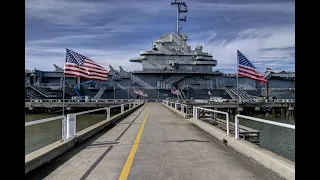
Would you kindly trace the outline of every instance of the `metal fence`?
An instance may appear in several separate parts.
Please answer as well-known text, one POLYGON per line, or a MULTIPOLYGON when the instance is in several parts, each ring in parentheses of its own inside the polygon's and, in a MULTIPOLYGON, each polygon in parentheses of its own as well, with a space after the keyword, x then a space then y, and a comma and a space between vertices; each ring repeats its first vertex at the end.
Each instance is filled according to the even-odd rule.
MULTIPOLYGON (((247 116, 238 114, 235 117, 235 139, 239 139, 239 127, 240 129, 239 122, 239 118, 243 118, 246 119, 260 122, 277 126, 293 129, 295 129, 295 125, 293 125, 282 123, 272 121, 264 119, 247 116)), ((222 114, 226 116, 226 125, 227 135, 230 135, 229 124, 229 114, 226 112, 204 108, 195 106, 191 106, 193 107, 192 116, 194 120, 199 120, 199 110, 202 110, 205 114, 206 112, 210 112, 214 113, 215 118, 216 117, 216 113, 218 114, 222 114)), ((187 114, 191 112, 186 112, 184 107, 186 107, 190 106, 190 105, 164 100, 163 99, 163 104, 164 104, 177 110, 179 110, 178 106, 179 107, 180 107, 181 112, 187 114)), ((287 100, 283 102, 294 102, 294 100, 290 101, 287 100)), ((279 101, 282 102, 284 101, 279 101)))
MULTIPOLYGON (((51 121, 62 120, 62 130, 61 128, 62 135, 60 140, 64 140, 63 141, 71 139, 75 137, 77 133, 77 129, 76 126, 77 122, 77 118, 81 115, 88 114, 94 112, 102 111, 106 111, 104 120, 105 119, 109 121, 112 116, 111 115, 111 109, 115 108, 120 107, 120 112, 113 115, 122 114, 127 110, 131 109, 145 102, 145 101, 141 100, 137 100, 137 101, 130 102, 118 105, 111 106, 92 110, 82 112, 74 113, 67 114, 66 116, 64 115, 53 117, 27 122, 25 122, 25 127, 36 125, 42 123, 46 123, 51 121)), ((90 125, 91 126, 95 124, 90 125)))

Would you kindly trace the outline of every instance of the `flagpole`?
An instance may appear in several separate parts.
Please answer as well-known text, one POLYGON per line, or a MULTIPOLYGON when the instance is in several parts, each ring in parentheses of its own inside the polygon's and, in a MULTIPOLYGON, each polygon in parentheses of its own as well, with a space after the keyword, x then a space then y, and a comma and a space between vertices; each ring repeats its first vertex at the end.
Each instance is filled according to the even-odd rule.
POLYGON ((62 83, 63 89, 63 114, 62 114, 64 117, 64 111, 65 107, 64 109, 65 101, 65 75, 63 72, 63 85, 62 83))
POLYGON ((266 82, 266 95, 268 98, 268 82, 266 82))
MULTIPOLYGON (((62 109, 63 107, 62 111, 62 115, 64 116, 64 111, 65 107, 64 109, 65 103, 65 74, 63 71, 63 85, 62 83, 63 89, 63 100, 62 107, 63 105, 62 109)), ((66 57, 65 62, 66 64, 67 56, 67 48, 66 50, 66 57)), ((65 70, 65 67, 64 68, 65 70)))
POLYGON ((238 71, 239 67, 239 63, 238 50, 237 51, 237 94, 238 100, 237 101, 238 111, 237 109, 238 114, 239 114, 238 110, 239 112, 239 94, 238 83, 238 79, 239 73, 238 75, 239 69, 238 71))

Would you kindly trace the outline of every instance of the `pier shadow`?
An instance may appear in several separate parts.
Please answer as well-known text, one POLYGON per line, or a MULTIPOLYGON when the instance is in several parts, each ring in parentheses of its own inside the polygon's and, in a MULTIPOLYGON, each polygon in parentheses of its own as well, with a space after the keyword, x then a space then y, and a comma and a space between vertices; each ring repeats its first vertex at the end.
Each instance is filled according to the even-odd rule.
MULTIPOLYGON (((211 142, 213 141, 204 140, 188 139, 184 140, 176 140, 160 141, 154 141, 142 142, 138 143, 142 145, 144 144, 148 144, 163 143, 182 143, 191 142, 195 142, 204 143, 211 142)), ((133 145, 131 144, 119 144, 119 142, 113 142, 109 141, 111 142, 97 143, 93 144, 87 147, 87 149, 95 148, 106 147, 116 146, 127 145, 133 145), (118 144, 120 145, 117 145, 118 144)))
POLYGON ((116 125, 111 125, 95 135, 90 138, 86 140, 81 144, 77 145, 60 156, 59 156, 55 158, 50 162, 46 163, 39 167, 29 172, 25 175, 25 179, 28 180, 39 180, 43 179, 70 159, 83 150, 89 146, 93 144, 94 140, 95 141, 115 126, 116 125))

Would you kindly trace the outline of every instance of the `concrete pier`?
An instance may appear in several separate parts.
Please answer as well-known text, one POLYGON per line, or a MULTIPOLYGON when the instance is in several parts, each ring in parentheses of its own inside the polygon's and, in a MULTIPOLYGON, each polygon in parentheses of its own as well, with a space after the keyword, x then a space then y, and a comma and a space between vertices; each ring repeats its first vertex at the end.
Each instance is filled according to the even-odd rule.
POLYGON ((101 179, 105 180, 110 179, 179 179, 183 180, 206 179, 215 179, 219 180, 228 179, 246 180, 255 179, 281 179, 277 175, 230 148, 176 113, 168 109, 159 103, 149 103, 143 106, 128 116, 114 127, 93 140, 85 143, 81 146, 58 158, 49 164, 34 171, 26 175, 26 179, 101 179))

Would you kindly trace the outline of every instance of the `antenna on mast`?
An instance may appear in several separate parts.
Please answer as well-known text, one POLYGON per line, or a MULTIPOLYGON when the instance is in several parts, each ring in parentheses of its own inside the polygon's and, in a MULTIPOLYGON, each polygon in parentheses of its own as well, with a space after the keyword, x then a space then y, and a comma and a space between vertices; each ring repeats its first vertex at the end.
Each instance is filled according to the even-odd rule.
POLYGON ((186 16, 183 17, 185 18, 180 18, 180 13, 184 13, 188 12, 187 6, 185 2, 175 0, 171 2, 171 5, 177 5, 177 33, 180 34, 180 29, 181 31, 182 27, 180 27, 180 21, 182 21, 186 22, 187 20, 186 16), (184 9, 181 9, 181 6, 184 6, 184 9))

